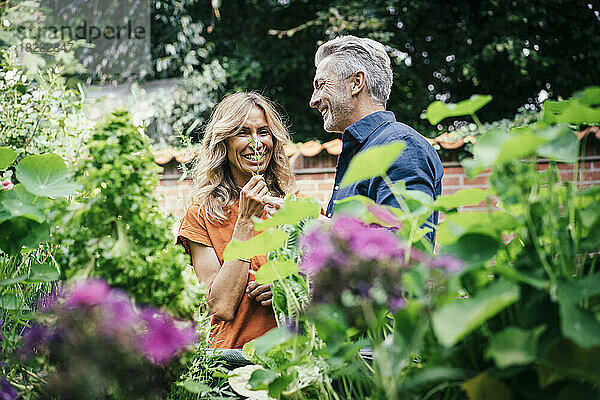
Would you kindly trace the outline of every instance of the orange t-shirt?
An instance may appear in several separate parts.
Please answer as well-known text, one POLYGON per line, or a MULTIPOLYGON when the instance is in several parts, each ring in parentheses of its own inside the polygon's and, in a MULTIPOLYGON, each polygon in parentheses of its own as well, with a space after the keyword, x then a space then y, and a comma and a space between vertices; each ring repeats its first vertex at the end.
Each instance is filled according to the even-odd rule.
MULTIPOLYGON (((232 321, 223 321, 213 318, 210 336, 210 346, 217 348, 242 348, 244 344, 266 333, 277 325, 272 307, 263 306, 259 303, 252 300, 244 293, 241 298, 236 314, 232 321)), ((225 248, 232 238, 234 229, 238 214, 238 206, 237 202, 230 208, 230 217, 222 224, 209 222, 206 216, 205 208, 196 203, 189 207, 181 223, 178 234, 177 242, 183 244, 187 253, 191 255, 189 240, 213 248, 221 265, 223 264, 223 256, 225 248)), ((251 258, 251 269, 255 271, 267 262, 266 255, 260 255, 251 258)), ((248 273, 248 282, 255 279, 253 274, 248 273)), ((260 232, 254 232, 255 237, 260 232)))

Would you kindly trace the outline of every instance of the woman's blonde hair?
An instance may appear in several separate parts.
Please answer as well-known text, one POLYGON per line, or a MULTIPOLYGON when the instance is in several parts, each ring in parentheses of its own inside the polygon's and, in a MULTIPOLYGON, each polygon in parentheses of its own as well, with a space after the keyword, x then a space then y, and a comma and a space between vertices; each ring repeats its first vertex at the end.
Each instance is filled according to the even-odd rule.
POLYGON ((273 149, 271 159, 263 174, 269 191, 273 195, 282 197, 297 190, 295 180, 291 170, 288 158, 285 154, 284 145, 290 141, 290 136, 279 114, 271 102, 263 96, 254 92, 238 92, 227 96, 216 106, 206 127, 198 156, 196 157, 192 171, 194 182, 187 200, 188 205, 195 203, 205 206, 206 215, 210 222, 223 223, 228 217, 229 212, 228 208, 237 201, 239 193, 238 187, 233 178, 227 156, 226 139, 235 136, 244 126, 252 109, 256 106, 264 112, 268 127, 273 139, 273 149))

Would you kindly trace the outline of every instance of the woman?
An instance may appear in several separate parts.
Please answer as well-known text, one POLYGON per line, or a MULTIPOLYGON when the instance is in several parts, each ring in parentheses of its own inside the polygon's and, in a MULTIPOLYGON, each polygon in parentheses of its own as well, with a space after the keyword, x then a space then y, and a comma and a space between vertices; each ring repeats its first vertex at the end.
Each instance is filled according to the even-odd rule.
POLYGON ((197 277, 208 289, 208 305, 213 318, 213 328, 211 332, 211 346, 222 348, 240 348, 247 342, 257 338, 277 325, 271 305, 272 297, 269 285, 257 285, 249 269, 256 270, 267 261, 265 256, 256 256, 249 260, 241 259, 223 262, 224 249, 231 239, 246 241, 255 235, 252 216, 266 218, 265 206, 270 212, 278 206, 285 195, 296 192, 296 186, 283 145, 289 141, 289 135, 280 117, 268 99, 256 93, 235 93, 225 98, 217 105, 206 128, 200 151, 194 169, 194 183, 191 193, 192 203, 182 221, 178 235, 178 242, 183 244, 190 255, 197 277))

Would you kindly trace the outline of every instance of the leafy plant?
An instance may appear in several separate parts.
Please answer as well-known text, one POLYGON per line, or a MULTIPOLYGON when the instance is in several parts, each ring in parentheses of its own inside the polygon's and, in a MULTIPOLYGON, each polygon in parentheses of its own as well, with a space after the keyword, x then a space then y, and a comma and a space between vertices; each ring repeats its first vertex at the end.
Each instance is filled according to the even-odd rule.
MULTIPOLYGON (((53 284, 60 276, 60 267, 53 257, 56 248, 50 241, 50 231, 55 225, 54 209, 57 204, 55 197, 71 195, 79 187, 70 180, 70 174, 62 159, 55 154, 29 155, 23 158, 13 167, 18 153, 8 147, 0 147, 0 171, 9 168, 16 170, 17 184, 4 185, 0 193, 0 277, 0 315, 3 322, 0 327, 1 345, 0 356, 5 359, 14 352, 20 340, 20 334, 28 324, 33 310, 37 307, 37 303, 44 294, 49 292, 53 284), (40 160, 44 162, 42 171, 38 167, 40 160)), ((29 369, 17 363, 12 363, 2 369, 13 385, 21 391, 29 390, 40 378, 36 374, 37 368, 29 369)))
POLYGON ((198 290, 198 282, 194 279, 184 279, 184 270, 188 268, 183 251, 173 244, 171 230, 173 219, 163 216, 153 190, 158 184, 158 168, 155 164, 146 139, 131 123, 127 112, 115 112, 98 126, 88 145, 88 157, 77 166, 77 179, 83 187, 83 195, 64 205, 64 216, 57 238, 63 247, 59 258, 67 278, 80 277, 102 277, 112 286, 126 290, 139 303, 166 307, 178 316, 191 316, 203 298, 198 290))
MULTIPOLYGON (((596 114, 600 98, 599 88, 589 88, 562 102, 550 102, 538 119, 530 124, 498 126, 482 135, 473 147, 473 157, 463 163, 472 177, 485 168, 492 168, 489 190, 467 189, 434 201, 386 180, 400 203, 400 209, 377 206, 371 200, 358 196, 339 202, 336 219, 329 225, 319 225, 304 238, 305 253, 285 247, 279 251, 302 255, 301 270, 311 276, 313 300, 299 323, 278 328, 249 343, 243 352, 258 365, 242 372, 251 389, 274 398, 302 396, 285 390, 298 378, 291 367, 320 366, 319 398, 457 399, 512 398, 537 398, 554 399, 595 397, 600 382, 595 371, 599 368, 598 307, 600 300, 600 276, 597 271, 600 219, 600 189, 581 189, 576 182, 562 179, 557 162, 574 163, 577 177, 579 143, 571 128, 600 122, 596 114), (440 256, 431 256, 418 228, 432 210, 443 211, 447 216, 438 228, 440 256), (459 206, 487 203, 487 211, 458 213, 459 206), (359 357, 359 348, 372 348, 372 364, 359 357), (545 171, 537 171, 536 157, 551 159, 545 171), (369 227, 374 223, 387 229, 369 227), (494 196, 497 206, 490 205, 494 196)), ((380 148, 353 161, 349 181, 365 179, 373 158, 391 161, 399 155, 396 148, 380 148)), ((292 264, 278 260, 258 276, 265 281, 279 275, 283 282, 294 276, 292 264)), ((283 210, 283 221, 302 213, 283 210)), ((386 167, 384 162, 371 172, 378 176, 386 167)), ((284 292, 286 301, 296 298, 292 293, 284 292)), ((461 112, 472 114, 475 110, 465 106, 461 112)), ((272 230, 280 221, 265 224, 272 230)), ((457 109, 445 111, 457 116, 457 109)))

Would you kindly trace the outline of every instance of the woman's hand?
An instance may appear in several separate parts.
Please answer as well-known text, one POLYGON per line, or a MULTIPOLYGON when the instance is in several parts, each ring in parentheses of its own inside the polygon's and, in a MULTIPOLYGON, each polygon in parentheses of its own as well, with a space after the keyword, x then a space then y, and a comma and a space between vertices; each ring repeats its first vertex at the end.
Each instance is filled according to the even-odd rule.
POLYGON ((250 281, 247 287, 246 291, 251 300, 258 302, 263 306, 272 306, 272 300, 271 283, 267 284, 259 285, 254 281, 250 281))
POLYGON ((252 216, 261 217, 264 209, 264 205, 262 201, 263 197, 269 193, 268 189, 263 176, 255 174, 241 190, 239 204, 239 216, 238 218, 250 220, 252 216))
POLYGON ((262 201, 264 205, 264 210, 266 211, 269 218, 276 214, 283 204, 284 200, 281 198, 267 195, 263 197, 262 201))

